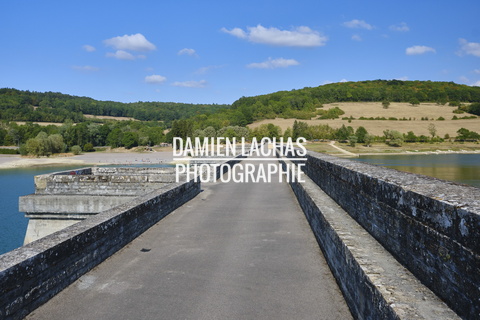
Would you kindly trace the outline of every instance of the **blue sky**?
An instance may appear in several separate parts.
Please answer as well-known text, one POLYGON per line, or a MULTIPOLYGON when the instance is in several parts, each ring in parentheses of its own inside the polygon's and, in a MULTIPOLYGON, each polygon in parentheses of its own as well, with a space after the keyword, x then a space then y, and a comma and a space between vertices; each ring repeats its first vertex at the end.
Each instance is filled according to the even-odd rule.
POLYGON ((316 86, 332 82, 386 79, 447 81, 470 85, 480 85, 480 0, 446 1, 442 0, 322 1, 284 1, 224 1, 210 0, 198 1, 167 0, 157 1, 103 1, 3 0, 0 5, 0 86, 35 91, 53 91, 105 100, 128 102, 147 101, 230 104, 240 97, 316 86))

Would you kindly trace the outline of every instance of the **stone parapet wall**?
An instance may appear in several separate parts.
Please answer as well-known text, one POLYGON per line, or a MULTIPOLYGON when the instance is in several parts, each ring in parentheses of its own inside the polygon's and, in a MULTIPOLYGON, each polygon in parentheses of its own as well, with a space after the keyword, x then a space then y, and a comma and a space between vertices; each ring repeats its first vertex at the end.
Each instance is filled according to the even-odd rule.
POLYGON ((317 153, 308 152, 305 171, 312 180, 393 255, 403 265, 461 316, 468 319, 480 319, 480 189, 428 177, 403 172, 317 153))
POLYGON ((175 181, 175 175, 174 168, 142 168, 132 167, 110 168, 103 168, 95 167, 55 173, 51 174, 40 175, 35 177, 35 194, 53 194, 57 195, 68 194, 113 195, 133 195, 144 194, 150 191, 164 186, 175 181))
POLYGON ((106 175, 104 174, 113 175, 117 174, 120 175, 149 175, 170 174, 174 174, 174 167, 94 167, 90 169, 92 170, 92 174, 97 175, 106 175))
MULTIPOLYGON (((447 306, 430 290, 418 281, 415 276, 404 267, 379 243, 367 232, 344 210, 307 176, 303 182, 290 181, 291 186, 304 212, 323 253, 353 315, 357 319, 419 319, 448 320, 459 319, 458 315, 447 306)), ((287 160, 281 160, 284 165, 284 170, 294 170, 286 166, 287 160)))
POLYGON ((0 319, 21 319, 74 281, 117 251, 178 207, 192 198, 200 192, 200 184, 190 181, 185 183, 171 184, 165 188, 152 191, 127 203, 105 211, 48 236, 0 256, 0 319))

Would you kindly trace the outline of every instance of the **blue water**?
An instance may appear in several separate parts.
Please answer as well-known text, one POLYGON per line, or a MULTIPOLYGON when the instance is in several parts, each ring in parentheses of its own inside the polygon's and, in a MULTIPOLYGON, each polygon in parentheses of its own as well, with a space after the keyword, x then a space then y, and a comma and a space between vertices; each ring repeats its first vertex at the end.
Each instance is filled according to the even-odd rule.
POLYGON ((59 171, 72 168, 74 167, 60 167, 17 169, 4 169, 0 170, 0 255, 23 245, 24 238, 28 222, 28 219, 24 217, 24 214, 18 211, 18 205, 19 197, 28 194, 34 193, 34 176, 46 173, 59 171))
MULTIPOLYGON (((24 217, 24 213, 18 211, 19 197, 34 193, 34 176, 43 174, 75 169, 79 166, 56 166, 54 167, 11 169, 0 169, 0 255, 6 252, 10 251, 23 245, 23 243, 28 223, 28 219, 24 217)), ((170 165, 150 165, 156 167, 164 167, 170 165)), ((133 166, 145 166, 143 165, 130 165, 133 166)))

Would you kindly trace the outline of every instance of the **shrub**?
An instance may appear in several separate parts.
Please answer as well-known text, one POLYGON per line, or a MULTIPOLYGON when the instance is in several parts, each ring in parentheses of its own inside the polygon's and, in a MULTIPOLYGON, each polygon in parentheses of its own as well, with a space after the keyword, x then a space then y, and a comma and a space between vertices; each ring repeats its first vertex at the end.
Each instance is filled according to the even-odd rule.
POLYGON ((385 130, 384 133, 386 141, 386 143, 390 146, 399 147, 403 145, 404 139, 403 134, 398 131, 394 130, 385 130))
POLYGON ((464 141, 467 140, 475 141, 480 140, 480 134, 477 133, 464 128, 462 128, 458 130, 457 131, 458 136, 457 134, 456 140, 464 141))
POLYGON ((28 151, 25 144, 21 144, 19 148, 19 153, 23 156, 24 156, 28 155, 28 151))
POLYGON ((50 156, 51 154, 64 152, 66 147, 65 143, 63 141, 63 137, 59 134, 54 134, 49 136, 48 134, 42 131, 34 138, 31 138, 27 140, 24 148, 27 153, 37 156, 50 156))
POLYGON ((366 129, 362 126, 359 126, 355 132, 355 136, 358 138, 358 142, 360 143, 364 143, 365 141, 365 137, 368 133, 366 129))
POLYGON ((424 135, 420 135, 418 138, 418 142, 424 142, 422 143, 428 142, 429 138, 428 137, 424 135))
POLYGON ((414 133, 413 131, 409 131, 405 137, 404 141, 405 140, 407 142, 417 142, 418 138, 414 133))
POLYGON ((86 143, 84 146, 83 151, 86 152, 94 152, 95 150, 92 143, 86 143))
POLYGON ((408 102, 413 106, 417 106, 421 103, 420 102, 417 98, 413 98, 408 102))
POLYGON ((349 144, 351 147, 355 147, 356 144, 358 140, 357 136, 353 135, 348 137, 349 144))
POLYGON ((125 132, 122 139, 122 143, 126 149, 130 149, 134 147, 138 146, 138 136, 133 132, 125 132))
POLYGON ((335 119, 344 114, 346 113, 338 107, 334 107, 327 110, 317 110, 317 114, 319 114, 320 115, 319 119, 335 119))
POLYGON ((478 101, 477 103, 473 103, 469 106, 468 107, 468 112, 476 115, 480 116, 480 104, 478 101))
POLYGON ((82 151, 81 147, 77 145, 75 145, 71 147, 71 152, 75 155, 79 155, 82 151))
POLYGON ((367 133, 364 138, 364 142, 367 147, 370 146, 375 139, 376 138, 372 135, 367 133))

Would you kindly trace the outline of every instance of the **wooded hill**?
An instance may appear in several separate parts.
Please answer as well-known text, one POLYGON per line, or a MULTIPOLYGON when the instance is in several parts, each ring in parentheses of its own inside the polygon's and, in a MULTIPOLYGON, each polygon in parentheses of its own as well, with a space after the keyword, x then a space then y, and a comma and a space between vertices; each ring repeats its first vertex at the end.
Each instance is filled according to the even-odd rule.
POLYGON ((174 120, 189 118, 199 114, 208 114, 213 113, 219 110, 229 108, 230 105, 173 103, 171 102, 145 102, 125 103, 110 101, 101 101, 86 97, 81 97, 53 92, 46 92, 44 93, 4 88, 0 90, 0 120, 19 121, 52 122, 57 122, 62 123, 66 120, 71 120, 74 122, 82 122, 88 120, 82 115, 87 114, 101 116, 130 117, 138 120, 155 121, 164 121, 167 126, 174 120))
POLYGON ((166 127, 170 127, 173 120, 190 119, 196 128, 203 128, 211 126, 217 129, 228 126, 244 126, 258 120, 271 119, 278 117, 285 118, 308 119, 330 112, 341 111, 337 110, 321 111, 323 104, 337 102, 386 102, 408 102, 416 105, 421 102, 454 103, 476 102, 470 110, 464 110, 479 115, 480 87, 474 87, 447 82, 417 81, 383 80, 334 83, 315 87, 240 98, 231 105, 170 103, 166 102, 145 102, 125 103, 109 101, 99 101, 91 98, 74 96, 52 92, 43 93, 4 88, 0 90, 0 120, 19 121, 60 122, 71 120, 78 123, 86 121, 84 114, 103 116, 130 117, 138 120, 163 121, 166 127))
POLYGON ((278 117, 286 118, 309 119, 315 116, 315 111, 325 103, 342 102, 408 102, 414 104, 422 102, 434 102, 442 104, 449 102, 480 102, 480 87, 474 87, 456 84, 451 82, 414 81, 386 80, 332 83, 316 87, 289 91, 282 91, 269 94, 251 97, 243 97, 233 103, 231 112, 236 116, 232 118, 248 123, 258 120, 267 119, 278 117))

